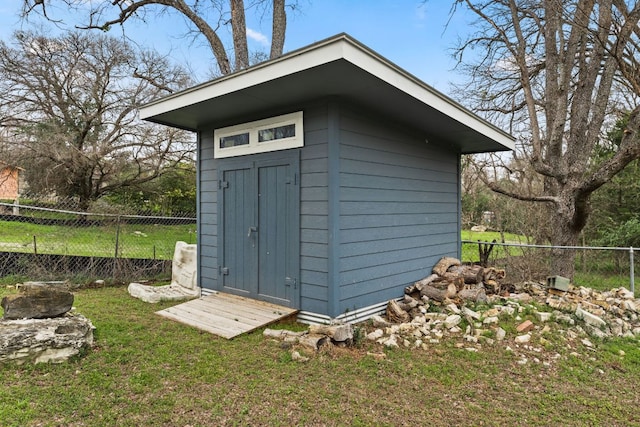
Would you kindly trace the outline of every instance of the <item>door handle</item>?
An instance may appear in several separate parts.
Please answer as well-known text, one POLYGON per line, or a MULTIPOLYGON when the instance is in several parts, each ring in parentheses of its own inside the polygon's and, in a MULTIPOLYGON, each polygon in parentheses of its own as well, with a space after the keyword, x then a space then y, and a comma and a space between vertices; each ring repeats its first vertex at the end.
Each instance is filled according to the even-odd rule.
POLYGON ((248 230, 247 237, 250 238, 253 232, 257 232, 258 230, 259 229, 255 226, 250 226, 248 230))

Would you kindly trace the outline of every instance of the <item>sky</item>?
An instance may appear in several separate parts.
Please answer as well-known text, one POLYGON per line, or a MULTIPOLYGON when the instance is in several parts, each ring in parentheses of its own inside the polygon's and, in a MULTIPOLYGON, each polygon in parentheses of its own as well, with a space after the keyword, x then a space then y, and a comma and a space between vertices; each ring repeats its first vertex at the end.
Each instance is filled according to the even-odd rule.
MULTIPOLYGON (((285 52, 294 50, 343 32, 347 33, 376 52, 445 94, 450 93, 450 82, 461 82, 464 76, 455 69, 455 62, 449 53, 459 38, 464 38, 471 27, 470 17, 460 12, 450 17, 451 1, 435 0, 298 0, 298 10, 288 14, 285 52)), ((126 23, 124 30, 127 36, 142 46, 170 55, 174 60, 189 67, 198 81, 207 80, 213 60, 209 48, 201 41, 185 37, 188 27, 183 17, 166 15, 162 17, 149 16, 147 23, 137 22, 126 23)), ((8 43, 14 31, 22 29, 31 29, 42 21, 34 18, 27 23, 20 20, 19 15, 22 0, 0 0, 0 39, 8 43)), ((260 13, 247 12, 247 30, 250 50, 269 51, 271 26, 270 16, 260 17, 260 13)), ((74 16, 58 6, 55 1, 48 9, 51 16, 58 17, 68 24, 73 25, 74 16)), ((230 40, 230 28, 223 27, 220 34, 224 42, 230 40)), ((115 27, 109 33, 117 36, 122 35, 122 29, 115 27)), ((48 28, 55 32, 55 28, 48 24, 48 28)))

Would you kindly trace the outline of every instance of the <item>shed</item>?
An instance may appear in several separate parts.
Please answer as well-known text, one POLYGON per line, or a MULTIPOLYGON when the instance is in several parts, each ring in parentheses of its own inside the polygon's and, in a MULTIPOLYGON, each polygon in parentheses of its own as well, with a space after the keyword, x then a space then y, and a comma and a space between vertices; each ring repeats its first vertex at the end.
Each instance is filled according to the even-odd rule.
POLYGON ((480 118, 344 33, 277 58, 163 98, 140 108, 142 119, 197 132, 198 150, 198 279, 204 294, 216 290, 300 309, 299 320, 311 323, 337 318, 360 321, 384 309, 387 300, 402 296, 404 287, 430 274, 432 267, 442 256, 460 257, 460 158, 462 154, 511 150, 514 143, 513 137, 480 118))

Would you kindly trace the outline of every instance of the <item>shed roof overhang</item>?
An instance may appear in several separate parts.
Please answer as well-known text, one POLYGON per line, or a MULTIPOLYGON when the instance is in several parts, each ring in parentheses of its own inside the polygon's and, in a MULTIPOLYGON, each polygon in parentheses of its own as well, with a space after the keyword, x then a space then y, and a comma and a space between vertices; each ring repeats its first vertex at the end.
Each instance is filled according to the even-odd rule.
POLYGON ((196 131, 214 123, 225 123, 233 119, 274 109, 282 109, 311 100, 334 96, 362 104, 383 115, 425 133, 429 137, 455 147, 463 154, 510 150, 514 149, 514 137, 477 116, 462 106, 371 50, 346 34, 340 34, 333 37, 249 68, 165 97, 140 107, 141 119, 180 128, 196 131))

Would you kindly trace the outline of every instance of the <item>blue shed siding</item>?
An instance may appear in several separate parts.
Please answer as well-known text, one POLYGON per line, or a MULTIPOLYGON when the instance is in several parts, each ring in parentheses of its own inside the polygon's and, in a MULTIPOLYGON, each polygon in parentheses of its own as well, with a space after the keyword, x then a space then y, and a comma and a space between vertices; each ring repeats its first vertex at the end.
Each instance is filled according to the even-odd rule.
POLYGON ((200 286, 206 289, 217 289, 218 272, 217 223, 218 214, 217 197, 218 181, 216 165, 214 161, 213 138, 213 130, 199 132, 198 155, 199 189, 198 206, 198 270, 200 286))
POLYGON ((370 119, 354 110, 342 108, 340 122, 340 215, 339 310, 334 316, 400 296, 405 286, 428 275, 439 258, 443 256, 457 256, 459 235, 458 226, 459 194, 458 171, 459 154, 438 147, 434 144, 426 144, 424 139, 413 135, 383 121, 370 119))
MULTIPOLYGON (((415 135, 332 100, 304 108, 304 145, 300 150, 300 310, 334 316, 400 296, 405 286, 429 274, 432 267, 442 255, 457 256, 459 249, 459 154, 432 144, 425 144, 424 138, 415 135)), ((205 288, 218 290, 218 208, 217 204, 218 172, 213 155, 213 128, 200 133, 199 156, 199 265, 200 283, 205 288)))
POLYGON ((319 313, 327 313, 328 289, 328 213, 328 156, 327 145, 328 139, 326 106, 320 106, 304 109, 304 128, 305 134, 304 145, 301 149, 300 168, 301 175, 300 180, 300 225, 301 229, 300 266, 301 270, 300 274, 301 296, 300 306, 301 310, 319 313))

